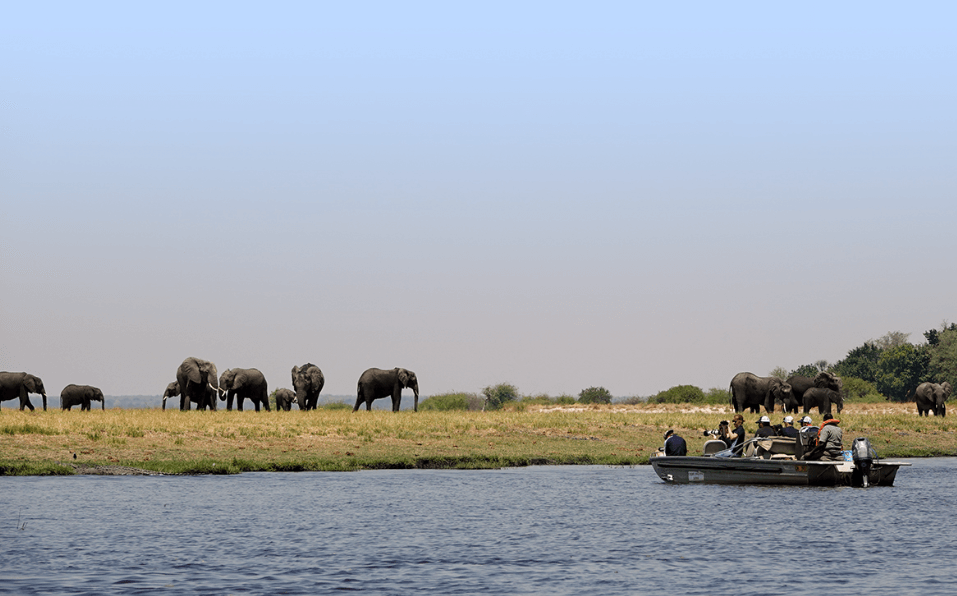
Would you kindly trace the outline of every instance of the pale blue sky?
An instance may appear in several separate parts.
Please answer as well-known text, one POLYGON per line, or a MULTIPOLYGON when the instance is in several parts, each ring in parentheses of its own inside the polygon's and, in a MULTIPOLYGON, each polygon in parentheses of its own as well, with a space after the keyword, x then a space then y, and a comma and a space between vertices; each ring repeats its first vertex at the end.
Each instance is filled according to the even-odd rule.
POLYGON ((618 395, 648 395, 677 384, 726 387, 733 374, 842 358, 849 349, 894 329, 914 334, 956 319, 953 224, 957 209, 957 11, 951 3, 476 3, 8 3, 0 12, 0 202, 0 369, 33 371, 54 396, 67 383, 97 384, 108 394, 159 394, 185 356, 208 358, 220 367, 258 367, 273 387, 290 386, 289 370, 310 360, 322 367, 327 393, 351 394, 364 368, 402 366, 416 371, 425 395, 508 381, 525 393, 573 394, 598 384, 618 395))

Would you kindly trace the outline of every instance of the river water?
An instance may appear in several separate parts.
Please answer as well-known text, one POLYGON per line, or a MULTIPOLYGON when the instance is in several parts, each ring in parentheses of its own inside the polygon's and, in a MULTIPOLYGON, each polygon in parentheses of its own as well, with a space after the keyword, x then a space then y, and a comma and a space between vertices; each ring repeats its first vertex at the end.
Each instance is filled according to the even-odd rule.
POLYGON ((711 595, 824 594, 949 595, 957 593, 957 576, 952 567, 957 550, 957 459, 921 459, 900 470, 894 487, 851 488, 739 487, 663 484, 649 467, 537 467, 486 471, 414 470, 343 473, 250 473, 232 476, 168 477, 1 477, 0 487, 0 594, 327 594, 354 591, 376 594, 692 594, 711 595))

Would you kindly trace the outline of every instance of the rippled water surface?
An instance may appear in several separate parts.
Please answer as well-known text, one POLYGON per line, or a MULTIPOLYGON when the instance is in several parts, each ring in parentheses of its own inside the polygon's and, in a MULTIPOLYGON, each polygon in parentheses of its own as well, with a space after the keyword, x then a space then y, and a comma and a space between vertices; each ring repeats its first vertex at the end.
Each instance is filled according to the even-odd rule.
POLYGON ((352 473, 252 473, 226 477, 0 477, 0 594, 316 594, 352 591, 386 594, 777 594, 957 594, 957 576, 951 568, 957 551, 956 460, 928 458, 900 471, 896 487, 848 488, 677 486, 662 484, 651 468, 543 467, 489 471, 376 471, 352 473))

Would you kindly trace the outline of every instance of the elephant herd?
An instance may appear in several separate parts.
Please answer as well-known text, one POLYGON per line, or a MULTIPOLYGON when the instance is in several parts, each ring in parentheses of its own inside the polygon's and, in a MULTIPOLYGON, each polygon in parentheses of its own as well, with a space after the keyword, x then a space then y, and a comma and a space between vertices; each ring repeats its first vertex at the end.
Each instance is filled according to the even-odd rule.
MULTIPOLYGON (((242 411, 245 399, 249 398, 258 413, 262 407, 270 411, 268 385, 262 372, 254 368, 241 368, 227 369, 218 378, 215 363, 193 357, 184 360, 176 372, 176 380, 168 385, 163 395, 162 407, 165 411, 167 398, 180 396, 180 410, 189 410, 194 402, 198 409, 217 410, 217 401, 225 401, 227 410, 232 410, 234 398, 238 410, 242 411)), ((353 411, 357 411, 363 402, 370 411, 373 400, 391 396, 394 413, 399 411, 402 388, 411 388, 414 393, 414 410, 417 411, 419 392, 416 376, 414 372, 401 368, 386 370, 372 368, 367 370, 360 376, 357 387, 357 400, 353 411)), ((294 366, 291 372, 291 380, 295 391, 285 388, 276 391, 276 408, 288 412, 294 403, 302 410, 317 409, 319 395, 326 381, 319 367, 309 362, 300 367, 294 366)))
MULTIPOLYGON (((190 356, 176 369, 176 380, 168 385, 162 397, 162 409, 166 410, 166 401, 170 398, 180 396, 180 410, 189 410, 194 402, 198 409, 217 410, 217 401, 226 401, 227 410, 231 410, 235 399, 237 409, 241 411, 245 400, 250 399, 258 413, 261 406, 270 411, 268 384, 262 372, 254 368, 245 369, 241 368, 228 369, 219 376, 214 363, 190 356)), ((414 411, 418 409, 419 389, 415 373, 403 368, 384 369, 371 368, 362 373, 357 383, 357 399, 353 412, 357 411, 363 402, 369 411, 374 400, 391 396, 394 413, 399 411, 402 389, 408 388, 414 391, 414 411)), ((292 367, 292 383, 295 391, 283 388, 276 391, 277 409, 289 411, 294 403, 302 410, 316 409, 325 378, 318 366, 308 363, 292 367)), ((28 394, 40 394, 43 400, 43 409, 47 410, 47 394, 40 378, 26 372, 0 372, 0 401, 20 399, 20 410, 27 408, 34 410, 28 394)), ((60 392, 61 408, 68 411, 78 404, 82 410, 91 410, 91 401, 99 401, 105 411, 105 400, 101 390, 92 386, 69 384, 60 392)))
POLYGON ((760 377, 748 372, 738 373, 732 380, 730 386, 731 404, 737 413, 749 409, 753 413, 759 412, 761 405, 770 413, 774 411, 776 403, 780 403, 786 412, 797 413, 801 407, 806 414, 816 407, 821 414, 832 415, 832 403, 839 413, 843 410, 844 398, 841 379, 832 373, 823 371, 812 377, 794 375, 783 381, 780 377, 760 377))
MULTIPOLYGON (((47 410, 47 396, 41 379, 31 374, 23 372, 0 372, 0 401, 4 401, 19 398, 21 410, 28 407, 32 412, 35 408, 30 401, 29 393, 42 395, 43 409, 47 410)), ((79 405, 82 410, 90 410, 92 401, 101 401, 101 409, 105 409, 105 400, 102 391, 98 388, 87 385, 69 384, 61 390, 60 395, 62 409, 71 410, 73 406, 79 405)))

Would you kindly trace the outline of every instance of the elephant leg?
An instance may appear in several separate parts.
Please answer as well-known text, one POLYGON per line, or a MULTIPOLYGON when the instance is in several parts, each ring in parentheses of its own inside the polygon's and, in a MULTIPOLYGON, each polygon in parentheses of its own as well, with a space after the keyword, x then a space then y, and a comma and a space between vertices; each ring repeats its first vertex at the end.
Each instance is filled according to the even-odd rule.
POLYGON ((255 410, 256 412, 260 412, 260 401, 258 400, 253 400, 254 402, 255 410))

